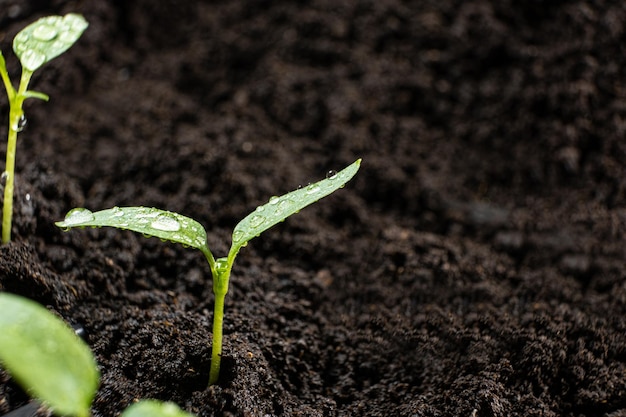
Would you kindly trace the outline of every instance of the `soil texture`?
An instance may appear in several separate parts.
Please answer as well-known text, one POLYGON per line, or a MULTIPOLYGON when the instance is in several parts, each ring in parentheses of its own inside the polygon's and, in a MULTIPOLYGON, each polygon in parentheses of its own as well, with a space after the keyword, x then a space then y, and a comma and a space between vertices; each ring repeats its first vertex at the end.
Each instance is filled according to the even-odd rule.
MULTIPOLYGON (((47 14, 82 13, 91 25, 73 48, 36 72, 30 88, 50 94, 51 102, 27 101, 28 124, 18 141, 16 201, 12 243, 0 246, 0 289, 28 297, 46 305, 70 324, 81 325, 101 367, 102 382, 92 409, 94 417, 114 417, 135 400, 149 398, 173 401, 197 416, 607 416, 626 416, 626 85, 626 3, 620 1, 456 0, 424 1, 124 1, 0 0, 0 45, 15 80, 21 69, 11 49, 12 37, 27 24, 47 14), (258 205, 349 164, 363 157, 361 171, 346 187, 254 239, 238 256, 226 302, 223 368, 219 384, 206 388, 210 359, 213 298, 209 268, 200 252, 113 228, 62 231, 53 225, 73 207, 154 206, 193 217, 207 227, 209 246, 217 257, 226 255, 233 226, 258 205)), ((30 397, 0 370, 0 416, 25 405, 30 397)), ((1 94, 0 114, 7 116, 8 104, 1 94)))

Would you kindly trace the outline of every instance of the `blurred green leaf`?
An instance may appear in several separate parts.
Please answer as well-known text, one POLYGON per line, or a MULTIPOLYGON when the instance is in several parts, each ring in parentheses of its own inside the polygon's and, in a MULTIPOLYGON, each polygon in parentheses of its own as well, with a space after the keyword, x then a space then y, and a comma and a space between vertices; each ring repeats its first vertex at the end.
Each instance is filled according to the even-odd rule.
POLYGON ((192 415, 182 410, 175 404, 171 402, 162 402, 154 400, 143 400, 130 406, 122 413, 120 417, 195 417, 192 415))
POLYGON ((25 390, 47 405, 57 414, 84 417, 90 416, 90 408, 99 383, 99 372, 94 358, 89 348, 66 323, 42 306, 31 300, 8 293, 0 293, 0 360, 5 368, 25 390))

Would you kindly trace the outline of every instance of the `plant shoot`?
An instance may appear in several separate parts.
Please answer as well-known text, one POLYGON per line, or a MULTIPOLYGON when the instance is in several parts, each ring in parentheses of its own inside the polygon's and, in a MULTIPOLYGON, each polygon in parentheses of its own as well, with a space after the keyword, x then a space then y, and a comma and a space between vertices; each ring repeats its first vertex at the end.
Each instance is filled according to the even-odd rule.
POLYGON ((209 380, 209 385, 215 384, 219 377, 222 349, 222 335, 225 297, 228 289, 230 275, 236 255, 251 239, 309 205, 343 187, 357 172, 361 163, 360 159, 338 173, 331 171, 326 179, 320 181, 283 195, 271 197, 267 203, 258 207, 236 225, 232 234, 232 244, 226 257, 215 259, 207 245, 207 234, 201 223, 180 214, 153 208, 139 207, 116 207, 96 212, 92 212, 84 208, 77 208, 68 212, 64 220, 55 224, 60 227, 66 229, 77 227, 97 227, 106 226, 129 230, 150 236, 177 243, 200 250, 207 260, 212 274, 215 299, 214 304, 212 355, 209 380))
POLYGON ((2 243, 10 242, 13 205, 14 179, 16 146, 18 133, 24 128, 26 122, 22 103, 28 98, 37 98, 48 102, 49 97, 44 93, 28 90, 28 85, 34 72, 46 63, 69 49, 80 37, 88 25, 85 19, 77 14, 68 14, 64 16, 50 16, 42 18, 29 25, 16 35, 13 42, 13 49, 22 66, 22 72, 18 88, 14 88, 8 73, 5 60, 0 51, 0 75, 7 93, 9 104, 9 119, 5 170, 3 174, 4 182, 4 197, 2 219, 2 243))

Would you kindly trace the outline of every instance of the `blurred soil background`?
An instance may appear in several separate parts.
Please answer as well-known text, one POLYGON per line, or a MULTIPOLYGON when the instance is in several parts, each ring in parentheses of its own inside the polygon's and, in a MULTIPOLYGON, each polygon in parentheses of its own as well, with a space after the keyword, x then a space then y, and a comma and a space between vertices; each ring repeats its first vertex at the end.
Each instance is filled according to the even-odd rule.
MULTIPOLYGON (((50 94, 50 103, 31 100, 26 103, 28 124, 18 140, 16 208, 12 242, 0 248, 0 289, 29 297, 46 305, 70 323, 83 325, 102 370, 102 383, 93 408, 93 417, 112 417, 140 398, 171 400, 199 416, 626 416, 626 193, 626 3, 619 1, 496 1, 480 0, 398 1, 34 1, 0 0, 0 45, 15 80, 21 69, 11 49, 12 37, 28 23, 49 14, 82 13, 91 25, 75 46, 35 74, 30 88, 50 94), (258 205, 363 157, 360 174, 343 189, 253 240, 239 255, 226 301, 224 367, 220 384, 207 389, 213 301, 209 269, 198 251, 111 229, 61 231, 52 224, 77 205, 96 210, 119 205, 156 206, 195 218, 207 228, 210 247, 217 256, 226 255, 233 226, 258 205)), ((0 416, 30 401, 5 372, 0 371, 0 416)), ((6 117, 9 106, 1 94, 0 111, 6 117)))

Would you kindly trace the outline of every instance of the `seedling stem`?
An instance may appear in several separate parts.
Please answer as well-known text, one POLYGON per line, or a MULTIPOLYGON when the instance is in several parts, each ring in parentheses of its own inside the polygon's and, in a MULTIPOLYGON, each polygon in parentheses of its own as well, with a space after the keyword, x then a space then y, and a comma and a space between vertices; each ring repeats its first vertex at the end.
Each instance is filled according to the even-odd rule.
POLYGON ((65 220, 55 224, 66 230, 76 227, 99 227, 106 226, 129 230, 164 240, 178 243, 200 250, 208 261, 213 281, 214 303, 213 334, 211 360, 209 375, 209 385, 217 384, 221 363, 225 296, 228 291, 230 274, 236 257, 240 249, 261 233, 284 220, 309 205, 343 187, 359 171, 360 159, 339 172, 330 171, 326 179, 317 182, 283 195, 271 197, 267 203, 258 207, 236 225, 232 234, 232 243, 227 257, 215 259, 207 245, 206 231, 200 223, 188 217, 176 213, 154 208, 140 207, 116 207, 96 212, 83 208, 76 208, 67 213, 65 220))
POLYGON ((88 25, 82 16, 75 14, 69 14, 65 16, 49 16, 40 19, 25 28, 16 35, 13 42, 13 49, 22 64, 22 71, 19 85, 16 92, 9 75, 4 57, 0 51, 0 74, 7 94, 9 105, 9 120, 7 140, 6 163, 2 177, 5 181, 2 217, 2 243, 8 243, 11 238, 11 226, 12 222, 16 148, 18 134, 23 128, 26 121, 23 108, 24 99, 35 98, 48 101, 49 97, 45 94, 28 90, 28 85, 34 72, 44 64, 64 52, 76 42, 88 25))

